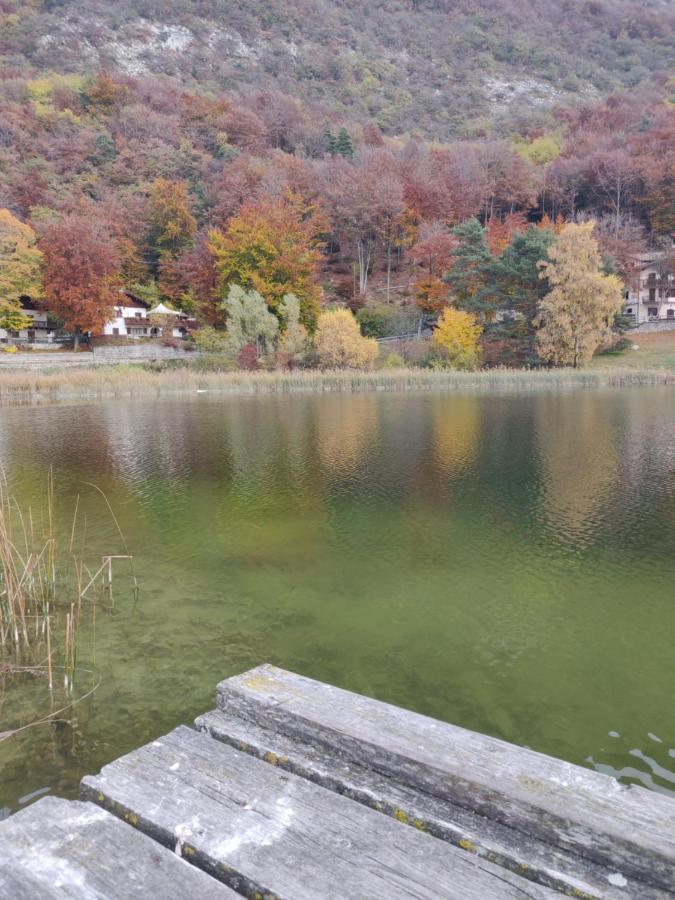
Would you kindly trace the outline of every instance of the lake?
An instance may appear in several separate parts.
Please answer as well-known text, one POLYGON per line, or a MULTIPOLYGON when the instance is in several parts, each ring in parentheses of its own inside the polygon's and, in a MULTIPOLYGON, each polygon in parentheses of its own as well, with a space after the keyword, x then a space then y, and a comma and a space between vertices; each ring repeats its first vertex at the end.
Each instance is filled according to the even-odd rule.
MULTIPOLYGON (((0 808, 7 814, 46 792, 73 797, 81 776, 212 706, 217 681, 265 661, 664 791, 675 790, 675 396, 671 387, 526 394, 380 394, 226 397, 208 395, 0 409, 0 458, 16 497, 43 509, 48 469, 53 466, 59 530, 68 533, 78 493, 80 522, 86 517, 88 559, 125 550, 94 484, 105 492, 124 532, 140 589, 135 599, 128 562, 115 562, 114 608, 100 608, 82 629, 79 663, 83 668, 76 680, 76 694, 83 695, 100 679, 100 686, 63 721, 36 725, 0 743, 0 808)), ((33 678, 0 692, 0 732, 35 720, 50 710, 44 679, 33 678)))

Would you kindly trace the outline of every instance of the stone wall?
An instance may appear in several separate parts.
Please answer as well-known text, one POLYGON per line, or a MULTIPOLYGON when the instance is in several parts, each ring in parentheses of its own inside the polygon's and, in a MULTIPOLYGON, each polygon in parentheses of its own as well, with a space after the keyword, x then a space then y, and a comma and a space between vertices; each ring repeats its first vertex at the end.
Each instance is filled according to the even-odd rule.
POLYGON ((662 319, 651 322, 646 322, 632 328, 630 330, 627 334, 660 332, 675 330, 675 319, 662 319))

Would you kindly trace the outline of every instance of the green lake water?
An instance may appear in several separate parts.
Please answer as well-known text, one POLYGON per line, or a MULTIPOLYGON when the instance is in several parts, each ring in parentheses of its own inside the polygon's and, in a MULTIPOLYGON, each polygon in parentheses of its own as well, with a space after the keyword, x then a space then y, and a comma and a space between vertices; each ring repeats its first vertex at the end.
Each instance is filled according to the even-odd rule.
MULTIPOLYGON (((127 562, 115 563, 114 609, 101 608, 83 624, 79 664, 96 672, 79 674, 75 694, 85 694, 96 677, 101 686, 61 722, 33 727, 0 742, 0 810, 13 811, 46 792, 73 797, 81 776, 210 708, 218 680, 265 661, 664 791, 675 790, 675 395, 669 388, 531 394, 382 394, 236 398, 211 395, 0 409, 0 459, 16 496, 41 508, 49 466, 53 466, 59 529, 67 533, 78 493, 81 523, 86 515, 88 559, 125 552, 100 496, 84 482, 93 482, 106 493, 127 538, 140 588, 135 601, 127 562)), ((44 679, 29 678, 0 691, 0 732, 31 722, 50 710, 44 679)))

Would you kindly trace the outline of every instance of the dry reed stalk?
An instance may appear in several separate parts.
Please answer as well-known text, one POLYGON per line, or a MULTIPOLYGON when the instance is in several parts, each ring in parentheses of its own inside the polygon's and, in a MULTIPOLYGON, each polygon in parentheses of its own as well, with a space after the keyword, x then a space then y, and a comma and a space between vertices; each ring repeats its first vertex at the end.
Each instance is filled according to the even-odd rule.
POLYGON ((72 691, 76 671, 83 598, 94 608, 101 598, 88 595, 98 582, 112 594, 113 559, 132 559, 121 528, 104 493, 92 485, 104 499, 124 547, 125 555, 105 555, 93 575, 85 563, 86 516, 82 521, 82 545, 76 554, 75 547, 78 536, 79 494, 76 500, 66 558, 59 554, 55 522, 53 473, 50 469, 47 481, 46 515, 43 533, 38 527, 31 507, 25 514, 10 493, 4 472, 0 471, 0 665, 15 672, 45 670, 50 690, 54 688, 54 668, 63 668, 65 690, 72 691), (60 646, 63 654, 63 666, 54 666, 54 656, 60 646), (90 575, 85 585, 84 571, 90 575))
POLYGON ((675 385, 675 373, 664 369, 611 368, 530 370, 494 369, 470 372, 405 369, 367 371, 346 370, 332 371, 302 370, 264 372, 201 371, 188 367, 149 371, 140 365, 121 366, 93 369, 66 369, 38 372, 0 371, 0 399, 35 401, 84 397, 123 397, 170 393, 193 393, 198 391, 231 394, 380 391, 472 391, 555 390, 571 388, 622 387, 666 384, 675 385))

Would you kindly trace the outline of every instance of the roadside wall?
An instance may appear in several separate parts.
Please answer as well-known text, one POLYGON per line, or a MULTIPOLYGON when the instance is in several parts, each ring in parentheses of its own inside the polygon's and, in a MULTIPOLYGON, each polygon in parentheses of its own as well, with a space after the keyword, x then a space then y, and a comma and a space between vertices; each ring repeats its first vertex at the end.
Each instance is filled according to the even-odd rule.
POLYGON ((60 352, 56 351, 48 352, 33 351, 29 352, 5 353, 0 350, 0 369, 37 369, 83 367, 149 362, 157 360, 169 360, 196 359, 200 354, 198 350, 189 352, 160 345, 149 345, 96 347, 93 352, 85 351, 75 353, 70 351, 60 352))
POLYGON ((627 334, 642 333, 649 333, 675 330, 675 319, 668 320, 666 319, 656 321, 643 323, 631 329, 627 334))

